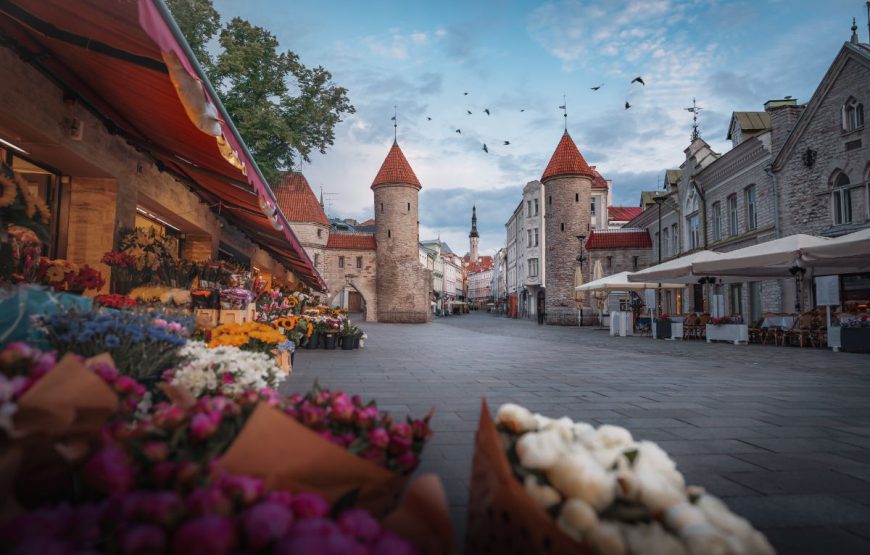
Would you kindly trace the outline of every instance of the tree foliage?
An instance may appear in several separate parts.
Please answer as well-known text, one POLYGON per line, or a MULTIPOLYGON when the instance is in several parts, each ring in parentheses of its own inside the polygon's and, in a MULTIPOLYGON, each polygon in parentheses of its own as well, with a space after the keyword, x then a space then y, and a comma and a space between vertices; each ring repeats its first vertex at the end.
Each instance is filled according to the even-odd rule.
POLYGON ((321 66, 310 68, 304 65, 293 51, 281 51, 276 37, 270 31, 237 17, 222 25, 211 0, 169 0, 168 4, 176 20, 265 176, 271 183, 275 183, 281 172, 291 169, 299 159, 309 161, 312 151, 324 153, 334 142, 334 129, 344 115, 356 112, 347 96, 347 89, 332 84, 332 75, 321 66), (219 48, 214 56, 206 49, 216 35, 219 48))

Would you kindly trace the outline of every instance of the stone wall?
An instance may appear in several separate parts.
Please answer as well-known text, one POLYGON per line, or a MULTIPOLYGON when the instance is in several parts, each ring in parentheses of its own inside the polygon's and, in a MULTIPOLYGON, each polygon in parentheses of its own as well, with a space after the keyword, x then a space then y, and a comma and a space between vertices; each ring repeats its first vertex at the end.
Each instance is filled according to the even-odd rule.
MULTIPOLYGON (((580 176, 553 177, 544 182, 544 196, 546 207, 545 227, 546 233, 546 300, 545 311, 547 324, 577 325, 576 303, 574 297, 575 270, 580 247, 577 236, 581 235, 588 236, 590 230, 591 178, 580 176)), ((584 282, 589 277, 584 274, 584 282)))
POLYGON ((412 186, 397 184, 385 184, 374 187, 377 254, 377 320, 383 322, 405 322, 410 323, 427 322, 431 320, 430 301, 430 272, 419 265, 418 189, 412 186))
POLYGON ((376 251, 370 250, 358 250, 326 249, 325 254, 325 265, 326 271, 322 275, 327 283, 330 299, 330 306, 335 304, 334 299, 345 287, 349 285, 358 291, 365 301, 365 321, 377 321, 377 291, 377 258, 376 251), (339 257, 344 257, 344 268, 339 268, 339 257), (357 257, 362 259, 362 268, 357 268, 357 257))

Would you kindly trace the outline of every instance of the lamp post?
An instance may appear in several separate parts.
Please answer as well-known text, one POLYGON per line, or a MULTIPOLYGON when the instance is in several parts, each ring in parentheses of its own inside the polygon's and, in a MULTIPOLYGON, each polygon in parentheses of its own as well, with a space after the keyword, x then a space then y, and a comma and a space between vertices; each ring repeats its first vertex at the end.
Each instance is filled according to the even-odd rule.
MULTIPOLYGON (((583 251, 583 246, 586 235, 576 235, 580 245, 579 253, 576 259, 578 262, 578 267, 582 277, 582 265, 585 259, 583 251)), ((580 320, 579 325, 582 326, 583 324, 583 305, 581 300, 577 303, 579 304, 580 320)), ((575 290, 575 299, 577 294, 575 290)))
MULTIPOLYGON (((662 206, 665 201, 665 195, 655 195, 653 198, 658 208, 658 227, 657 240, 658 260, 658 264, 661 264, 662 260, 662 206)), ((661 289, 660 287, 656 289, 656 316, 658 317, 661 312, 661 289)))

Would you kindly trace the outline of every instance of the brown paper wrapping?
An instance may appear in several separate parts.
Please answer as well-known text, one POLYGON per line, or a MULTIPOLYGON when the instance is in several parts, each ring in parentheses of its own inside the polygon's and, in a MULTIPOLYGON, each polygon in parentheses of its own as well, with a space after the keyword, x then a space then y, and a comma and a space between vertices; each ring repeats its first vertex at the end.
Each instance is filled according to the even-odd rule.
POLYGON ((320 493, 331 503, 354 490, 359 489, 356 505, 368 510, 380 519, 397 506, 407 478, 367 461, 328 441, 279 410, 261 402, 255 409, 242 430, 221 459, 219 465, 232 474, 250 475, 262 478, 268 488, 295 491, 312 491, 320 493))
POLYGON ((440 479, 435 474, 425 474, 414 479, 408 487, 400 506, 383 520, 383 526, 397 533, 417 546, 423 555, 451 555, 455 553, 454 532, 449 513, 446 496, 440 479))
POLYGON ((590 555, 594 552, 588 547, 577 542, 559 530, 551 516, 531 499, 513 473, 498 432, 491 417, 487 403, 483 398, 472 466, 465 553, 521 553, 525 555, 568 553, 582 555, 590 555))

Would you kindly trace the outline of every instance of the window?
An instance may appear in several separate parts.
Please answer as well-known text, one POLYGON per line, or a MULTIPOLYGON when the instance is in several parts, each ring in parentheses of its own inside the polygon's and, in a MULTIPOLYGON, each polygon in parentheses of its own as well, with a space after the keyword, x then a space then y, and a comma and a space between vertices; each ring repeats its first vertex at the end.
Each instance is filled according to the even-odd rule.
POLYGON ((410 207, 410 202, 408 202, 407 205, 407 210, 410 211, 411 205, 410 207))
POLYGON ((745 189, 746 217, 746 222, 747 230, 754 230, 757 226, 757 216, 756 193, 756 189, 754 185, 751 185, 745 189))
POLYGON ((356 259, 356 267, 357 269, 361 269, 363 266, 363 257, 361 256, 357 256, 356 259))
POLYGON ((530 229, 528 230, 527 231, 527 247, 531 247, 532 245, 532 230, 530 229))
POLYGON ((712 225, 712 233, 714 241, 718 241, 722 239, 722 225, 721 202, 714 202, 711 209, 712 225))
POLYGON ((563 233, 564 232, 565 226, 564 222, 563 224, 562 222, 560 225, 560 229, 563 233))
POLYGON ((575 202, 579 202, 579 193, 575 193, 575 202))
POLYGON ((833 197, 833 221, 835 225, 850 223, 852 221, 851 208, 851 192, 849 188, 850 180, 846 174, 840 174, 835 181, 834 188, 832 193, 833 197))
POLYGON ((380 203, 380 209, 381 213, 384 213, 384 204, 382 203, 380 203))
POLYGON ((391 230, 388 229, 388 238, 392 237, 391 236, 391 230))
POLYGON ((680 253, 680 245, 678 231, 678 225, 674 223, 671 227, 671 235, 673 239, 673 254, 676 255, 680 253))
POLYGON ((552 205, 552 195, 549 195, 548 198, 548 204, 551 205, 552 205))
POLYGON ((533 246, 538 246, 539 244, 539 232, 538 228, 534 228, 534 241, 533 246))
POLYGON ((338 259, 338 267, 343 269, 345 266, 345 257, 343 256, 339 256, 338 259))
POLYGON ((527 217, 531 217, 532 215, 532 204, 531 200, 528 200, 527 203, 527 217))
POLYGON ((637 271, 638 269, 639 256, 633 256, 633 260, 632 264, 633 268, 633 271, 637 271))
POLYGON ((729 225, 729 235, 733 236, 738 234, 738 223, 737 200, 737 196, 734 193, 727 198, 729 225))
POLYGON ((534 214, 536 217, 539 213, 539 203, 537 198, 535 198, 534 201, 534 214))
POLYGON ((864 126, 863 104, 859 103, 855 98, 850 98, 844 105, 842 111, 842 118, 843 130, 847 132, 859 129, 864 126))
POLYGON ((314 257, 314 263, 315 267, 318 267, 320 263, 320 256, 319 254, 315 254, 314 257))
POLYGON ((697 213, 687 217, 688 233, 688 241, 690 250, 699 248, 701 244, 700 237, 700 217, 697 213))
POLYGON ((539 272, 538 259, 536 258, 530 258, 528 261, 528 277, 537 277, 539 272))
POLYGON ((590 210, 591 215, 596 215, 596 211, 597 197, 592 197, 591 201, 590 210))
POLYGON ((662 249, 663 257, 669 256, 669 239, 670 235, 669 233, 669 229, 665 228, 662 233, 662 244, 663 242, 662 249))

